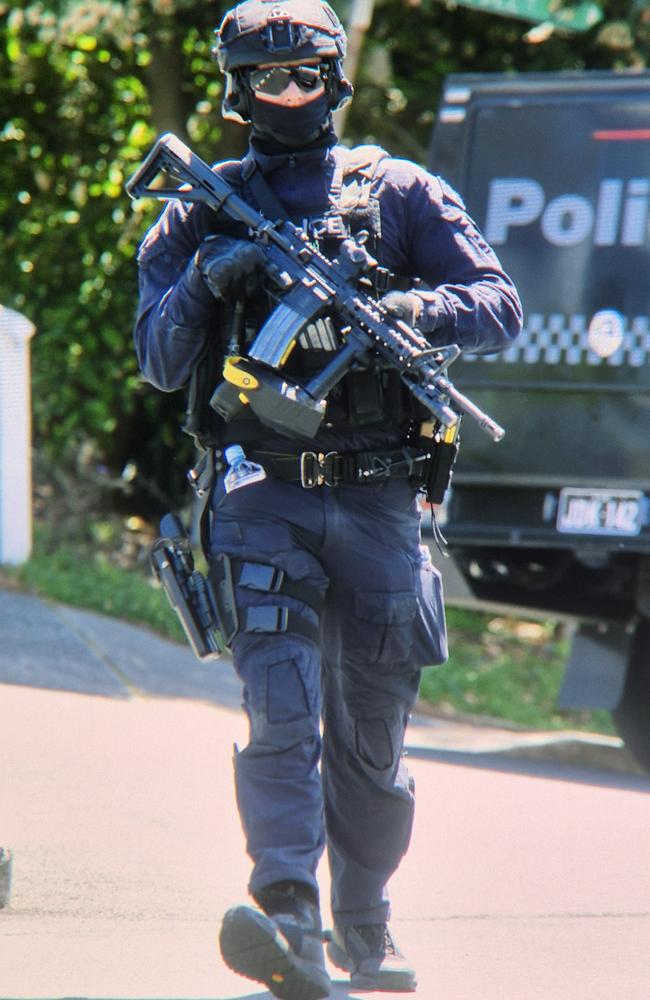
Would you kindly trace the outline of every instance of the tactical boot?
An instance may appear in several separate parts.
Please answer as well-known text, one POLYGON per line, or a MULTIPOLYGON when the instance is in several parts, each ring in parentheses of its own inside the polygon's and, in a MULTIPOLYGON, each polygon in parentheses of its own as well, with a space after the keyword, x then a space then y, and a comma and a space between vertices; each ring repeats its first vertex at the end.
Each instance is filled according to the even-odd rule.
POLYGON ((385 922, 355 926, 343 929, 334 927, 333 936, 327 946, 328 956, 336 967, 349 972, 351 985, 355 989, 371 991, 407 992, 415 991, 417 984, 415 971, 400 952, 385 922))
POLYGON ((259 892, 256 898, 262 911, 245 905, 233 908, 225 914, 220 934, 220 946, 224 962, 234 971, 250 979, 263 983, 273 995, 284 1000, 318 1000, 330 994, 331 982, 325 968, 323 948, 323 934, 318 904, 308 886, 288 882, 277 884, 259 892))

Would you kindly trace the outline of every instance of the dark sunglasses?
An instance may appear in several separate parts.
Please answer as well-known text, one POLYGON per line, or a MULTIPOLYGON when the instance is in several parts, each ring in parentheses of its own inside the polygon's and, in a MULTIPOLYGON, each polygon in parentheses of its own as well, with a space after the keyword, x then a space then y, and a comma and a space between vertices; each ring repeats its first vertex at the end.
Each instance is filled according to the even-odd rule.
POLYGON ((247 75, 250 87, 254 92, 271 96, 280 96, 292 80, 303 90, 307 92, 313 90, 324 81, 326 68, 322 64, 318 66, 309 65, 287 66, 274 66, 263 69, 249 70, 247 75))

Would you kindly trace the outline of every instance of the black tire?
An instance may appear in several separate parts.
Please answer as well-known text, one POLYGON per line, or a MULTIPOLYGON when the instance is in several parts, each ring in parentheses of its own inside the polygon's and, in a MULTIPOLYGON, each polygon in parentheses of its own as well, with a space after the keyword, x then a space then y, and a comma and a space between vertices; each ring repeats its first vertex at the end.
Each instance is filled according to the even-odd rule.
POLYGON ((650 773, 650 620, 643 618, 638 626, 631 647, 623 696, 618 706, 612 713, 617 730, 624 742, 626 747, 639 764, 650 773))

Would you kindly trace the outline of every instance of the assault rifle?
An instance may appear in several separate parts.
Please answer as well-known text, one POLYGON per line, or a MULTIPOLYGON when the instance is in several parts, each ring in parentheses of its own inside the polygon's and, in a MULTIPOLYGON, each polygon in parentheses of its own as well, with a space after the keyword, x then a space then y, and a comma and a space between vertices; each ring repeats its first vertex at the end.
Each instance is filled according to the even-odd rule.
POLYGON ((224 370, 226 392, 217 390, 210 403, 227 420, 244 401, 264 423, 289 436, 313 437, 323 421, 328 393, 350 369, 374 356, 397 372, 412 394, 443 428, 457 428, 462 413, 470 416, 497 442, 506 431, 455 388, 446 376, 447 367, 460 353, 459 347, 431 348, 426 338, 392 315, 362 287, 364 277, 377 265, 360 240, 344 239, 337 257, 331 261, 314 248, 304 230, 287 220, 269 220, 238 195, 230 184, 173 134, 161 135, 137 171, 127 182, 126 189, 131 198, 150 197, 160 200, 178 199, 184 202, 200 202, 242 224, 265 255, 264 270, 278 304, 261 328, 245 357, 228 358, 224 370), (285 379, 281 370, 297 339, 309 324, 324 316, 332 316, 342 334, 343 345, 320 372, 303 385, 285 379))

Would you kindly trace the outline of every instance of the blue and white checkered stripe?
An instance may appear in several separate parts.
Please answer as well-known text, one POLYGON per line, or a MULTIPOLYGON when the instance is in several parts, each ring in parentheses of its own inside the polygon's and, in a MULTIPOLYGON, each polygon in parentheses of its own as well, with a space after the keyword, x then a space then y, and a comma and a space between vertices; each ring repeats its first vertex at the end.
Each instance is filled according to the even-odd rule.
POLYGON ((617 366, 641 367, 650 362, 650 321, 648 316, 640 316, 632 319, 629 325, 626 319, 621 347, 608 357, 602 358, 589 347, 589 317, 580 314, 569 316, 557 313, 546 316, 538 313, 530 313, 519 339, 510 348, 501 354, 488 356, 464 355, 462 360, 490 363, 566 365, 617 366))

